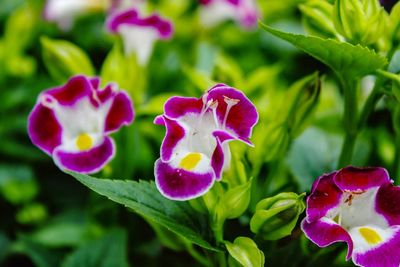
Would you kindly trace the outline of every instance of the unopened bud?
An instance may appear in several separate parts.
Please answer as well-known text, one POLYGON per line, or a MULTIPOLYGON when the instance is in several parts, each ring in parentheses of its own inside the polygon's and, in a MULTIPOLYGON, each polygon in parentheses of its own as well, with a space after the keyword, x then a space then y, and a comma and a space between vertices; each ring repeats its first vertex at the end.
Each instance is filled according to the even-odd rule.
POLYGON ((250 222, 250 227, 252 232, 258 234, 267 240, 275 240, 280 239, 288 235, 290 235, 297 222, 299 215, 305 210, 305 205, 303 200, 305 193, 300 195, 291 192, 289 193, 281 193, 273 197, 267 198, 259 202, 256 207, 256 211, 250 222))
POLYGON ((336 33, 335 28, 333 24, 333 5, 328 2, 324 0, 312 0, 304 3, 299 6, 299 7, 303 15, 302 20, 303 24, 308 31, 313 35, 319 36, 325 38, 334 38, 336 33))
POLYGON ((388 15, 377 0, 335 0, 333 19, 336 31, 350 42, 355 44, 370 45, 377 42, 385 33, 387 23, 388 15))
POLYGON ((260 267, 264 266, 265 258, 264 253, 258 248, 256 244, 252 239, 245 237, 238 237, 233 241, 235 243, 225 242, 226 247, 229 253, 229 266, 233 267, 248 266, 260 267))

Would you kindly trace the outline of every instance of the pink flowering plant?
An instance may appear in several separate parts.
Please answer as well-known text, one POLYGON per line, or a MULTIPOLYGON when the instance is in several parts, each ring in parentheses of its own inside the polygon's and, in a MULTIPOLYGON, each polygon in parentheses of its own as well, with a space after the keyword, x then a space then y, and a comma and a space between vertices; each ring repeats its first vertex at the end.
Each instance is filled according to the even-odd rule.
POLYGON ((290 266, 295 267, 333 266, 400 267, 400 45, 400 2, 377 0, 101 0, 1 0, 0 5, 0 138, 0 266, 75 267, 179 266, 234 267, 290 266))
POLYGON ((97 78, 90 78, 83 76, 74 76, 65 85, 47 90, 40 94, 37 102, 28 119, 28 133, 33 143, 46 153, 52 156, 55 162, 60 168, 82 173, 94 173, 103 168, 115 155, 115 143, 108 135, 112 132, 117 131, 121 126, 130 124, 134 117, 133 104, 126 92, 118 90, 117 85, 109 84, 104 88, 99 88, 101 81, 97 78))
POLYGON ((257 123, 258 115, 255 107, 245 95, 236 89, 223 84, 217 84, 208 90, 201 98, 173 97, 167 100, 164 107, 164 114, 156 117, 155 123, 166 126, 166 135, 161 146, 161 158, 155 162, 155 179, 157 187, 165 197, 176 200, 186 200, 195 198, 205 194, 213 185, 215 180, 220 181, 224 170, 229 169, 231 154, 228 142, 238 140, 252 146, 250 139, 253 126, 257 123))

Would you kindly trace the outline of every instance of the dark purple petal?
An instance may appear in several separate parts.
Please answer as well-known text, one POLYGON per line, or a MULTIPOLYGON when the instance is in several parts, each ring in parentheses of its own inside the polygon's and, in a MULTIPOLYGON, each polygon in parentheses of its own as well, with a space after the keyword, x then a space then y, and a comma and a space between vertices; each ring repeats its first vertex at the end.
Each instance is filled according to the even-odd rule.
POLYGON ((174 168, 167 163, 159 159, 155 164, 155 177, 156 185, 161 194, 167 198, 175 200, 187 200, 195 198, 204 194, 212 187, 214 180, 214 175, 212 171, 200 174, 188 171, 178 168, 174 168))
POLYGON ((129 96, 124 92, 118 92, 115 96, 111 107, 107 115, 105 126, 105 130, 107 133, 115 131, 119 129, 123 125, 127 125, 132 122, 134 117, 134 113, 133 104, 129 96))
POLYGON ((120 26, 124 24, 145 27, 149 27, 153 28, 157 30, 161 39, 167 39, 172 36, 173 30, 172 23, 156 14, 153 14, 148 17, 140 17, 138 11, 133 8, 113 15, 108 19, 107 24, 107 28, 112 32, 117 33, 120 26))
POLYGON ((156 117, 153 122, 154 124, 159 125, 165 126, 164 117, 163 115, 160 115, 156 116, 156 117))
POLYGON ((212 155, 211 160, 211 165, 214 171, 216 179, 219 180, 221 179, 221 176, 225 162, 225 157, 222 145, 225 141, 226 142, 236 139, 235 137, 223 131, 215 131, 214 133, 213 131, 213 135, 216 139, 217 143, 217 145, 212 155))
POLYGON ((377 193, 376 198, 376 204, 375 208, 378 213, 384 216, 387 221, 388 221, 389 225, 400 225, 400 187, 394 186, 389 182, 380 187, 377 193))
POLYGON ((384 168, 375 167, 360 168, 349 166, 338 171, 334 179, 335 184, 342 190, 356 191, 361 190, 367 190, 374 187, 377 187, 390 181, 389 176, 387 172, 384 168))
POLYGON ((332 223, 320 220, 315 221, 313 222, 309 222, 304 218, 301 224, 302 230, 309 239, 313 242, 320 247, 325 247, 330 245, 333 243, 343 241, 347 243, 348 247, 348 251, 346 259, 350 259, 353 249, 353 243, 351 238, 347 231, 337 224, 333 222, 332 223))
POLYGON ((177 121, 164 117, 164 123, 166 127, 166 134, 162 143, 160 151, 162 161, 168 161, 172 158, 173 151, 177 144, 182 140, 185 135, 185 130, 177 121))
POLYGON ((28 120, 28 134, 33 144, 37 146, 48 154, 51 155, 54 149, 61 144, 62 128, 57 120, 53 111, 39 103, 34 108, 30 114, 28 120))
POLYGON ((367 251, 364 253, 354 253, 353 257, 353 262, 359 266, 370 267, 400 267, 400 228, 398 228, 393 237, 392 237, 387 241, 379 246, 367 251))
POLYGON ((58 148, 55 149, 53 155, 54 160, 60 168, 82 173, 88 174, 97 172, 101 169, 114 157, 115 151, 115 147, 113 142, 110 137, 105 137, 103 143, 89 150, 80 152, 68 152, 58 148))
POLYGON ((235 99, 240 101, 236 105, 232 106, 229 112, 226 123, 226 127, 234 131, 241 139, 246 140, 251 136, 253 126, 257 123, 258 119, 258 113, 255 107, 249 99, 241 92, 231 87, 222 84, 218 84, 209 90, 207 100, 214 100, 218 101, 217 114, 219 120, 222 123, 224 119, 227 107, 225 100, 225 98, 235 99))
POLYGON ((211 4, 210 3, 214 0, 199 0, 200 4, 205 5, 211 4))
POLYGON ((95 78, 90 78, 90 82, 92 86, 93 89, 98 90, 100 85, 100 78, 98 77, 93 77, 95 78))
POLYGON ((164 106, 165 115, 170 118, 171 118, 175 119, 185 115, 188 113, 200 113, 203 107, 203 101, 200 99, 189 97, 181 97, 175 96, 177 97, 172 97, 168 99, 164 106))
POLYGON ((334 173, 327 174, 320 177, 314 182, 311 194, 307 199, 307 208, 306 212, 307 216, 306 218, 308 222, 312 222, 317 220, 326 215, 328 211, 337 206, 340 205, 342 195, 342 191, 336 186, 333 179, 337 172, 332 172, 334 173))
POLYGON ((380 0, 381 5, 385 8, 386 11, 390 12, 391 10, 398 1, 399 0, 380 0))
POLYGON ((90 80, 84 76, 75 76, 68 81, 65 85, 48 90, 44 92, 45 96, 47 94, 52 96, 56 99, 59 104, 64 105, 68 105, 70 106, 75 104, 79 100, 86 96, 90 97, 92 93, 92 85, 90 80))
POLYGON ((104 103, 116 95, 118 91, 115 89, 114 89, 116 85, 114 84, 107 84, 104 89, 97 88, 96 91, 97 100, 101 102, 99 103, 104 103))

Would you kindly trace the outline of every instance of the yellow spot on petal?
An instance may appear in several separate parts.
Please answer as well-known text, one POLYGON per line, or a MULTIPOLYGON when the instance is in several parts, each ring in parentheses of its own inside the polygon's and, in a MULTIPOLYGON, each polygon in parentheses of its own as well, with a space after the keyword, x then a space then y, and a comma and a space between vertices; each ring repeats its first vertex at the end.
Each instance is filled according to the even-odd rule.
POLYGON ((78 136, 76 140, 76 144, 79 150, 81 150, 81 151, 90 149, 93 145, 93 141, 92 137, 88 134, 87 133, 83 133, 78 136))
POLYGON ((198 164, 200 161, 202 157, 202 154, 200 153, 189 153, 180 161, 179 166, 181 168, 190 171, 194 169, 198 164))
POLYGON ((379 234, 374 230, 370 228, 363 227, 358 229, 361 235, 369 244, 374 245, 380 243, 382 240, 379 234))

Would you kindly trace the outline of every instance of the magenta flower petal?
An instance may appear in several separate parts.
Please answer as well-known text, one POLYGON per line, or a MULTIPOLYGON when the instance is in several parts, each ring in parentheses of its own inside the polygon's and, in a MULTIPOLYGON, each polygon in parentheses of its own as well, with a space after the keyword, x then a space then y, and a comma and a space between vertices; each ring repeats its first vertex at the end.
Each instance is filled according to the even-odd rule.
POLYGON ((235 140, 235 137, 226 132, 222 131, 215 131, 213 134, 217 141, 217 145, 211 158, 211 165, 214 171, 216 180, 220 180, 221 179, 222 171, 225 163, 225 153, 223 148, 223 144, 228 141, 235 140))
POLYGON ((365 253, 354 253, 353 258, 354 263, 359 266, 370 267, 398 267, 400 262, 400 254, 398 253, 400 250, 400 227, 397 227, 392 237, 386 242, 372 250, 365 253))
POLYGON ((118 92, 114 97, 113 102, 107 116, 105 124, 105 130, 107 133, 116 131, 123 125, 128 125, 133 122, 134 115, 134 111, 132 107, 132 101, 126 92, 118 92))
POLYGON ((211 169, 210 171, 203 173, 197 173, 189 171, 179 168, 174 168, 167 163, 161 160, 157 160, 155 164, 156 184, 161 194, 170 199, 177 200, 186 200, 198 197, 208 191, 212 187, 214 180, 214 175, 211 169))
POLYGON ((359 168, 350 166, 342 169, 336 175, 334 179, 337 186, 343 190, 357 191, 358 190, 365 190, 369 189, 373 187, 377 187, 390 181, 389 175, 385 169, 381 168, 359 168))
POLYGON ((82 173, 88 174, 97 172, 103 168, 114 156, 115 152, 115 146, 111 138, 105 137, 103 142, 99 145, 89 150, 80 152, 70 152, 62 150, 62 148, 56 148, 53 155, 54 159, 56 163, 60 168, 82 173))
POLYGON ((226 127, 234 131, 237 136, 244 140, 248 140, 251 135, 252 127, 257 123, 258 119, 258 113, 256 109, 249 99, 241 92, 231 87, 227 86, 223 84, 218 84, 209 90, 207 100, 211 99, 218 102, 217 113, 218 117, 222 124, 226 123, 226 127), (228 107, 229 109, 227 113, 228 107))
POLYGON ((337 224, 333 222, 327 221, 318 220, 310 223, 305 218, 301 224, 301 228, 307 237, 320 247, 325 247, 330 245, 334 243, 343 241, 347 243, 348 247, 347 260, 351 257, 353 249, 353 243, 351 238, 347 231, 337 224))
POLYGON ((86 96, 90 96, 92 93, 92 86, 90 81, 84 76, 75 76, 68 81, 64 86, 57 87, 53 89, 46 91, 46 94, 50 95, 56 99, 62 105, 74 105, 77 101, 86 96))
POLYGON ((333 179, 337 172, 332 173, 320 176, 314 184, 311 194, 307 200, 307 209, 306 211, 307 215, 306 219, 310 222, 317 220, 326 215, 328 211, 336 207, 340 204, 342 196, 342 192, 336 185, 333 179))
POLYGON ((376 211, 384 216, 390 225, 400 225, 400 187, 391 185, 388 181, 386 184, 382 185, 379 189, 377 193, 376 200, 376 211))
POLYGON ((168 20, 164 19, 157 14, 154 14, 148 17, 141 17, 136 9, 133 8, 128 10, 121 12, 111 16, 107 22, 107 26, 110 31, 116 33, 118 32, 118 28, 122 25, 129 25, 143 27, 150 27, 157 30, 158 34, 161 39, 167 39, 171 37, 173 32, 173 28, 171 23, 168 20))
POLYGON ((195 113, 199 114, 201 111, 203 107, 203 103, 202 99, 187 97, 170 97, 172 98, 168 99, 164 106, 165 114, 167 117, 176 119, 181 117, 189 113, 195 113))
POLYGON ((30 114, 28 120, 28 132, 29 136, 33 143, 45 152, 50 155, 51 155, 54 149, 61 144, 62 129, 61 126, 57 120, 53 111, 49 108, 45 107, 39 102, 34 108, 30 114))
POLYGON ((180 141, 184 138, 185 134, 185 130, 177 121, 169 119, 166 117, 164 117, 164 121, 166 128, 166 134, 162 144, 160 152, 162 161, 169 161, 172 156, 174 148, 175 148, 180 141))

